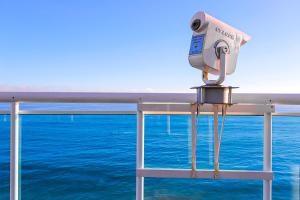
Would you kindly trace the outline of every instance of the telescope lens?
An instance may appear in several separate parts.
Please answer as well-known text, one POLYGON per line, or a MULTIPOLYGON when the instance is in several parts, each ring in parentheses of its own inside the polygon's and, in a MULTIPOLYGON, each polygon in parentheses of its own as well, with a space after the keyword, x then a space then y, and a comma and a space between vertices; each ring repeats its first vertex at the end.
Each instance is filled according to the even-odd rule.
POLYGON ((192 30, 195 31, 196 31, 200 28, 201 24, 201 20, 199 19, 195 19, 192 24, 191 27, 192 30))

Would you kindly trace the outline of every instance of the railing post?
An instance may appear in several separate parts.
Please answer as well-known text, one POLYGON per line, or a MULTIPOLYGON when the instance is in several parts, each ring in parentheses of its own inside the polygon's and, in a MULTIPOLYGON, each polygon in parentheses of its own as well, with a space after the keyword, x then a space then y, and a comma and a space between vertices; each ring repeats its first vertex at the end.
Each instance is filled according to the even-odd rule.
MULTIPOLYGON (((272 116, 271 112, 269 112, 264 114, 264 171, 268 171, 268 172, 272 171, 272 116)), ((264 180, 263 183, 263 199, 266 200, 271 200, 272 198, 272 180, 264 180)))
MULTIPOLYGON (((140 109, 138 105, 137 118, 137 129, 136 154, 136 168, 139 169, 143 169, 144 167, 144 113, 140 109)), ((144 177, 138 176, 136 176, 136 200, 143 200, 144 198, 144 177)))
POLYGON ((196 174, 193 174, 196 172, 197 168, 197 161, 196 154, 197 138, 197 129, 196 124, 197 126, 197 122, 196 118, 197 118, 195 109, 196 110, 198 105, 193 105, 191 106, 192 110, 191 114, 192 118, 191 122, 192 130, 192 177, 195 177, 196 174))
POLYGON ((19 157, 20 147, 19 142, 20 144, 19 138, 20 140, 19 134, 20 136, 19 129, 19 103, 17 102, 12 102, 11 105, 11 117, 10 138, 11 142, 10 147, 10 200, 19 200, 19 157))
POLYGON ((219 140, 218 131, 218 105, 213 105, 214 119, 214 167, 215 171, 219 171, 218 157, 219 147, 219 143, 218 138, 219 140))

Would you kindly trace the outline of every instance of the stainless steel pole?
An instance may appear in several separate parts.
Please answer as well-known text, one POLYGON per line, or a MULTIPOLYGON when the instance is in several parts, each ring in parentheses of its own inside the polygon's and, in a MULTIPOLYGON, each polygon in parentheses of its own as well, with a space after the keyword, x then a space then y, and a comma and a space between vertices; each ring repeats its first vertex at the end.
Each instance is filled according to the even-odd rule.
MULTIPOLYGON (((268 172, 272 171, 272 114, 269 112, 264 114, 264 171, 268 172)), ((266 200, 271 200, 272 198, 272 181, 270 180, 264 180, 263 183, 263 199, 266 200)))
MULTIPOLYGON (((219 170, 218 153, 220 151, 218 150, 219 146, 218 137, 218 105, 213 105, 214 117, 214 166, 215 172, 218 172, 219 170)), ((216 173, 215 175, 217 175, 216 173)))
MULTIPOLYGON (((137 147, 136 152, 136 168, 139 169, 143 169, 144 167, 144 114, 142 111, 138 110, 137 115, 137 139, 136 143, 137 147)), ((136 200, 144 200, 144 177, 137 176, 136 179, 136 200)))
POLYGON ((12 102, 11 105, 11 117, 10 138, 11 142, 10 147, 10 200, 19 200, 19 157, 20 147, 19 142, 20 144, 19 137, 19 103, 17 102, 12 102))
POLYGON ((192 112, 191 114, 192 118, 191 122, 192 128, 192 177, 195 178, 196 174, 196 151, 197 137, 197 133, 196 120, 197 122, 196 117, 197 117, 196 114, 195 109, 196 111, 196 106, 199 106, 197 105, 192 105, 192 112))

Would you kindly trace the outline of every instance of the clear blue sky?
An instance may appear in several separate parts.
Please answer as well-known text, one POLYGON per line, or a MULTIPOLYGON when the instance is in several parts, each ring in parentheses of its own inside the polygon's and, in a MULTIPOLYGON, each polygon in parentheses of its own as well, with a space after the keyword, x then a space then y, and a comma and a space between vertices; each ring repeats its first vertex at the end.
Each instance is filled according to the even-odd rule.
POLYGON ((300 0, 294 0, 281 1, 277 0, 227 1, 149 0, 145 1, 121 0, 117 1, 105 0, 43 0, 9 1, 1 0, 0 8, 0 90, 4 91, 11 90, 84 91, 154 91, 187 92, 191 86, 201 85, 201 72, 191 67, 187 59, 191 36, 189 25, 190 18, 197 11, 202 10, 228 23, 252 36, 252 40, 241 48, 236 72, 227 79, 226 84, 240 87, 239 92, 300 92, 300 0))

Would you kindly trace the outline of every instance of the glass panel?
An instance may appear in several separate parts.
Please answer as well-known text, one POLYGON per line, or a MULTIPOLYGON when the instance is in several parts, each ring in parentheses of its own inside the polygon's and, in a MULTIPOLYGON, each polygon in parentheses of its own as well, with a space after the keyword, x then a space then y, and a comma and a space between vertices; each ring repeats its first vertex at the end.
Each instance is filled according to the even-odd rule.
POLYGON ((295 112, 300 112, 300 105, 276 105, 276 112, 280 112, 287 113, 292 112, 290 113, 295 112))
POLYGON ((221 147, 220 152, 220 169, 233 170, 263 170, 263 148, 264 126, 264 121, 263 117, 259 116, 227 116, 226 118, 224 132, 222 139, 221 147))
POLYGON ((10 116, 8 115, 0 115, 0 199, 7 200, 9 199, 9 179, 10 159, 10 116))
POLYGON ((275 179, 273 182, 273 197, 277 199, 299 199, 299 189, 300 191, 299 182, 299 176, 300 154, 300 117, 288 117, 274 116, 273 119, 273 170, 275 173, 275 179))
POLYGON ((133 199, 135 194, 135 144, 136 116, 132 115, 122 115, 118 116, 114 115, 39 115, 22 115, 22 200, 43 199, 59 200, 62 199, 133 199))
POLYGON ((10 104, 8 103, 0 103, 0 111, 9 111, 10 109, 10 104))
MULTIPOLYGON (((23 103, 19 106, 21 110, 44 110, 53 111, 66 110, 71 111, 75 110, 94 111, 135 111, 136 109, 136 104, 126 104, 106 103, 23 103)), ((1 104, 0 107, 1 109, 1 104)))
POLYGON ((145 167, 182 168, 187 168, 189 165, 189 156, 190 140, 189 136, 190 126, 190 116, 174 115, 171 116, 167 115, 146 115, 145 118, 145 167))
POLYGON ((215 200, 221 200, 228 199, 232 200, 255 199, 262 199, 262 189, 263 185, 261 181, 253 181, 224 180, 186 179, 168 179, 146 178, 145 181, 145 200, 159 200, 163 199, 174 200, 200 200, 204 199, 215 200))
MULTIPOLYGON (((191 117, 183 115, 152 115, 145 117, 145 167, 181 168, 191 168, 191 117)), ((220 155, 220 169, 238 169, 243 170, 250 169, 255 170, 263 168, 263 117, 227 116, 225 119, 225 127, 222 139, 220 155)), ((197 152, 197 167, 203 169, 213 168, 213 120, 213 116, 198 116, 197 152)), ((220 116, 219 121, 221 125, 221 117, 220 116)))
MULTIPOLYGON (((159 167, 190 168, 190 157, 188 153, 190 144, 190 116, 146 116, 145 150, 145 161, 146 167, 159 167)), ((145 188, 146 199, 257 199, 262 199, 262 181, 233 181, 229 180, 217 181, 198 180, 162 179, 151 179, 147 178, 145 188)), ((273 191, 273 199, 296 199, 299 195, 300 134, 300 117, 279 117, 275 116, 273 119, 273 168, 274 172, 273 191)), ((222 141, 221 148, 220 169, 263 170, 263 117, 251 116, 227 116, 225 124, 225 130, 222 141)), ((198 123, 197 168, 213 168, 213 145, 212 141, 213 135, 213 116, 199 116, 198 123)))
MULTIPOLYGON (((21 115, 22 145, 22 199, 123 199, 135 199, 135 181, 136 117, 132 115, 21 115)), ((145 159, 146 167, 161 167, 190 168, 190 116, 151 116, 145 118, 146 127, 145 140, 145 159)), ((262 199, 262 181, 214 180, 170 179, 155 179, 145 178, 145 199, 262 199)), ((275 178, 273 184, 273 199, 295 199, 299 194, 300 132, 300 117, 273 117, 273 169, 275 173, 275 178)), ((227 117, 221 150, 221 169, 262 169, 263 117, 236 117, 227 117)), ((0 115, 0 199, 9 199, 9 115, 0 115)), ((200 116, 199 120, 198 149, 198 168, 212 168, 212 145, 211 141, 212 137, 212 116, 200 116)))

